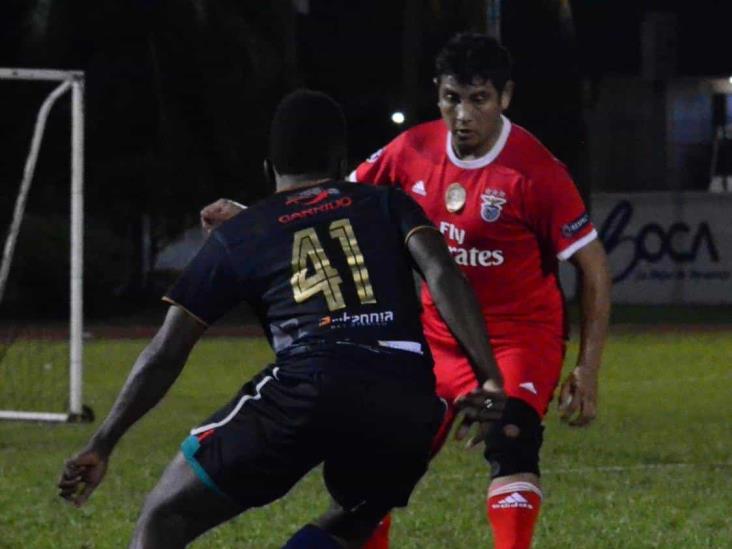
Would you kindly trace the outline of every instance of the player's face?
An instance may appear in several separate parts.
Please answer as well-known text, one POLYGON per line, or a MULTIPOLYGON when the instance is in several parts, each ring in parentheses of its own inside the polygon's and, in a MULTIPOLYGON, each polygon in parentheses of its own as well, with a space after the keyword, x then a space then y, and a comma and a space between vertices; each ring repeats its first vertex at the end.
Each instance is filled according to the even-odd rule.
POLYGON ((453 136, 452 143, 458 156, 465 159, 480 157, 489 151, 496 141, 501 131, 501 115, 510 103, 513 83, 508 82, 500 94, 491 81, 475 79, 471 84, 460 84, 454 76, 442 75, 438 82, 438 104, 442 117, 453 136))

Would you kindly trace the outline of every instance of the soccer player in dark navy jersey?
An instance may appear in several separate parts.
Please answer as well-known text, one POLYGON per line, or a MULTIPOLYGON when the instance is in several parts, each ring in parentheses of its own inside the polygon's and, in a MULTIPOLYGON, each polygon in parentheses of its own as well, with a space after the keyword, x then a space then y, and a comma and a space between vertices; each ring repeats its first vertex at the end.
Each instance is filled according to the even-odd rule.
POLYGON ((254 306, 275 353, 285 352, 302 344, 348 342, 407 350, 420 354, 426 354, 412 272, 413 260, 406 252, 403 244, 419 231, 433 228, 418 205, 401 192, 390 189, 370 189, 344 182, 329 181, 298 188, 292 192, 280 192, 245 210, 212 234, 198 255, 164 299, 185 309, 207 326, 243 300, 254 306))
POLYGON ((246 210, 214 231, 164 299, 171 305, 162 328, 139 357, 114 406, 85 449, 66 463, 59 484, 62 497, 80 506, 103 479, 112 450, 129 427, 160 401, 182 370, 190 350, 209 325, 243 300, 254 306, 277 358, 245 385, 233 400, 193 430, 145 503, 130 546, 136 548, 181 548, 204 532, 252 507, 264 505, 284 495, 307 472, 322 462, 326 486, 336 503, 328 512, 293 535, 285 548, 359 548, 390 508, 405 505, 415 485, 427 468, 430 444, 443 417, 444 405, 436 396, 431 358, 423 337, 411 272, 415 268, 425 279, 444 318, 472 360, 480 386, 462 400, 466 428, 476 421, 484 426, 499 417, 506 400, 475 296, 449 254, 442 238, 415 203, 398 189, 361 186, 341 181, 345 165, 345 123, 338 104, 323 94, 301 90, 283 99, 272 122, 269 171, 276 183, 277 193, 246 210))

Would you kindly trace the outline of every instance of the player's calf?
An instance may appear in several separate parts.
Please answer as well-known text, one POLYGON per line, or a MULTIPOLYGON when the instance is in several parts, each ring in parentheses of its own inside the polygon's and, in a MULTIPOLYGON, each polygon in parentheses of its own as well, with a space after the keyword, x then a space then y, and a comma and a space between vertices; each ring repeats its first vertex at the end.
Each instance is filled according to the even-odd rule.
MULTIPOLYGON (((315 525, 335 539, 346 549, 362 548, 389 511, 390 507, 374 503, 366 502, 352 510, 346 510, 336 502, 332 500, 331 507, 324 514, 315 521, 315 525)), ((288 549, 311 547, 306 545, 284 546, 288 549)))
POLYGON ((486 502, 487 516, 492 528, 495 549, 528 549, 531 545, 534 527, 539 514, 542 498, 542 494, 539 485, 539 453, 543 439, 543 428, 539 414, 529 405, 518 399, 509 397, 502 419, 494 424, 486 438, 485 456, 491 466, 493 480, 489 489, 486 502))
POLYGON ((530 479, 520 480, 524 477, 536 477, 529 475, 514 475, 513 478, 505 477, 509 482, 489 488, 486 504, 487 510, 487 516, 492 528, 495 549, 530 549, 533 536, 534 527, 539 514, 542 501, 542 493, 537 484, 530 479))
POLYGON ((389 541, 389 537, 391 522, 391 515, 386 515, 380 522, 366 543, 364 544, 362 549, 389 549, 390 546, 389 541))

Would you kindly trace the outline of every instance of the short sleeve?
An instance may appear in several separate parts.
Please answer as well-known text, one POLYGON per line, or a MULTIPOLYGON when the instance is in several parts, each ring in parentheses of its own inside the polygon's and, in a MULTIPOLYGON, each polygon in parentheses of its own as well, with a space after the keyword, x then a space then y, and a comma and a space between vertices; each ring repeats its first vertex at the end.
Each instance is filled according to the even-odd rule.
POLYGON ((398 157, 401 146, 402 136, 398 137, 381 149, 372 154, 369 158, 357 166, 357 167, 350 175, 348 179, 353 182, 364 183, 378 185, 398 185, 399 179, 397 170, 398 164, 398 157))
POLYGON ((231 260, 227 249, 215 230, 194 258, 190 261, 185 270, 163 298, 166 302, 180 306, 205 325, 212 324, 241 301, 238 278, 231 264, 231 260))
POLYGON ((566 170, 559 164, 545 171, 543 178, 530 181, 525 198, 530 221, 540 240, 551 247, 552 252, 561 260, 566 260, 579 250, 597 238, 597 233, 592 224, 585 205, 574 183, 566 170))
POLYGON ((396 221, 405 244, 411 236, 421 229, 428 229, 437 230, 420 206, 416 202, 400 189, 389 189, 389 207, 392 218, 396 221))

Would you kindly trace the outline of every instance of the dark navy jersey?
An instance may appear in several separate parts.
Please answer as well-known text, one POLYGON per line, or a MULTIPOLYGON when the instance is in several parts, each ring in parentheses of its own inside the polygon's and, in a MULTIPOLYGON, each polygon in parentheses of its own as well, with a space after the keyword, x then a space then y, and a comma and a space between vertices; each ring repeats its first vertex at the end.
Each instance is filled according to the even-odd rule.
POLYGON ((345 341, 417 351, 426 349, 419 317, 419 306, 412 275, 413 264, 405 243, 412 233, 423 228, 435 229, 419 206, 401 191, 390 187, 377 187, 341 182, 330 182, 276 194, 243 211, 214 231, 164 299, 181 306, 205 324, 210 324, 244 300, 253 306, 275 351, 279 352, 294 344, 319 341, 345 341))

